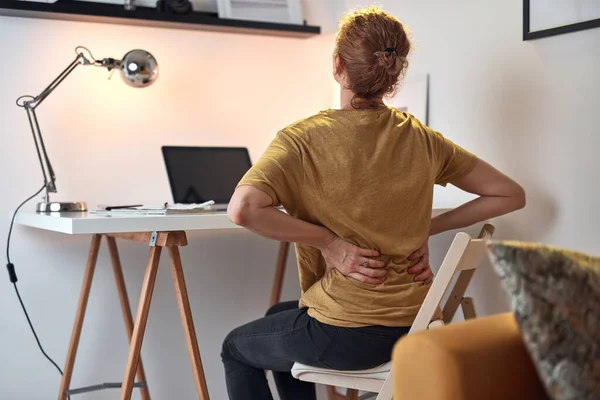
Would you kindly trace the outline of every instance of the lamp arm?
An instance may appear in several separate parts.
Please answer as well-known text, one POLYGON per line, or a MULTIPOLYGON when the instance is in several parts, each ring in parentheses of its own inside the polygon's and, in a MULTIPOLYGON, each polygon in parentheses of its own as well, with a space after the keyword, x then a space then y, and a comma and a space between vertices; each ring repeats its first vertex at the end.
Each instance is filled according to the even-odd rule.
POLYGON ((59 76, 55 79, 38 95, 31 100, 24 102, 24 104, 28 104, 34 109, 38 107, 62 82, 77 66, 81 64, 88 65, 92 64, 84 55, 83 53, 78 53, 76 57, 59 76))
POLYGON ((26 110, 38 157, 42 171, 46 192, 46 200, 48 200, 49 193, 56 193, 56 176, 46 150, 35 110, 77 66, 81 64, 88 65, 93 64, 82 53, 78 53, 77 56, 61 74, 55 79, 36 97, 24 96, 17 100, 17 104, 26 110), (19 102, 26 97, 30 97, 30 100, 19 102))

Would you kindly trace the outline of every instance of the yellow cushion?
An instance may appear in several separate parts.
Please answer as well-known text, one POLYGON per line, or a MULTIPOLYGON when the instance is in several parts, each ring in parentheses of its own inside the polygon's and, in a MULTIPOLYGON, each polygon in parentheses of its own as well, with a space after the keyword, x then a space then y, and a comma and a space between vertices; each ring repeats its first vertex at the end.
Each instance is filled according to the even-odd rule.
POLYGON ((398 341, 393 351, 392 368, 394 391, 394 398, 404 400, 529 400, 548 399, 529 355, 526 350, 512 312, 454 324, 406 336, 398 341))

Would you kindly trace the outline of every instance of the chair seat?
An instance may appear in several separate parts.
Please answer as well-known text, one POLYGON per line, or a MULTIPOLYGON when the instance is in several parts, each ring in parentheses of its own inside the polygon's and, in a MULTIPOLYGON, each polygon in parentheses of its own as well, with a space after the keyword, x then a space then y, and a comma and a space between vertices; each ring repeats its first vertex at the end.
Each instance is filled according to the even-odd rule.
POLYGON ((294 364, 291 372, 294 378, 305 381, 334 386, 361 390, 371 392, 379 392, 391 369, 391 362, 369 369, 352 371, 341 371, 329 369, 313 367, 297 363, 294 364))

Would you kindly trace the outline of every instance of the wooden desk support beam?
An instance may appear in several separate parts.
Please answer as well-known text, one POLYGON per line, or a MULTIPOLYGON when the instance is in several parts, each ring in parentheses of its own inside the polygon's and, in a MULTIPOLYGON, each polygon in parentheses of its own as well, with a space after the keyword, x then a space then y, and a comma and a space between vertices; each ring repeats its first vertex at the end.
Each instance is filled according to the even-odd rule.
MULTIPOLYGON (((181 231, 175 231, 171 232, 156 232, 157 236, 155 246, 164 247, 183 246, 187 246, 187 238, 185 232, 181 231)), ((106 234, 107 237, 119 238, 147 244, 150 243, 153 232, 136 232, 132 233, 114 233, 106 234)))
POLYGON ((186 342, 191 363, 196 387, 200 399, 204 399, 208 400, 209 396, 202 363, 201 359, 196 335, 184 277, 180 255, 178 247, 174 246, 169 248, 169 254, 172 272, 178 304, 186 342))
MULTIPOLYGON (((128 340, 131 342, 134 329, 134 323, 133 319, 125 282, 116 242, 115 238, 111 236, 107 236, 107 242, 116 283, 120 302, 125 324, 126 331, 128 336, 128 340)), ((145 382, 145 387, 140 389, 142 400, 150 400, 148 384, 142 362, 140 357, 137 369, 137 379, 141 382, 145 382)))
MULTIPOLYGON (((127 333, 130 340, 130 348, 123 382, 121 387, 120 400, 131 400, 135 376, 145 384, 141 389, 142 400, 151 400, 140 354, 148 316, 162 248, 168 247, 178 303, 199 400, 209 400, 209 396, 198 346, 179 251, 179 247, 187 245, 187 237, 184 231, 167 232, 115 233, 105 234, 109 250, 127 333), (149 255, 135 322, 133 320, 120 260, 115 238, 150 244, 149 255)), ((66 400, 69 388, 93 277, 102 236, 96 233, 93 237, 81 291, 58 398, 60 400, 66 400)))
POLYGON ((279 246, 274 279, 271 294, 269 306, 273 306, 279 303, 280 301, 282 290, 282 286, 285 274, 285 270, 286 262, 288 257, 290 242, 280 242, 279 246))
POLYGON ((72 331, 70 342, 64 367, 64 371, 59 391, 59 400, 63 400, 67 398, 65 393, 69 388, 82 328, 90 292, 92 282, 97 260, 101 239, 101 235, 93 235, 86 268, 84 275, 83 281, 72 331))

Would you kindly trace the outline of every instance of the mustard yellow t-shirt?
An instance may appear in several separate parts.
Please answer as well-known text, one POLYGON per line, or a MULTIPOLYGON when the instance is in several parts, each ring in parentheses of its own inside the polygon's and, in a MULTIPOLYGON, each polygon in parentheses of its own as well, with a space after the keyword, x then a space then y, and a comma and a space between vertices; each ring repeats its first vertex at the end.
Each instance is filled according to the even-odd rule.
POLYGON ((426 126, 413 116, 391 108, 383 107, 376 110, 327 110, 293 124, 280 131, 262 156, 240 181, 239 185, 251 185, 264 191, 272 198, 274 206, 283 205, 291 216, 328 228, 341 238, 360 247, 379 250, 388 270, 385 282, 380 285, 366 284, 345 276, 335 270, 325 276, 325 261, 317 248, 298 244, 296 248, 301 290, 300 307, 309 307, 308 314, 324 323, 346 327, 377 325, 410 327, 429 288, 413 281, 406 269, 410 265, 407 257, 427 239, 430 226, 434 184, 444 185, 469 173, 476 166, 476 157, 426 126))

